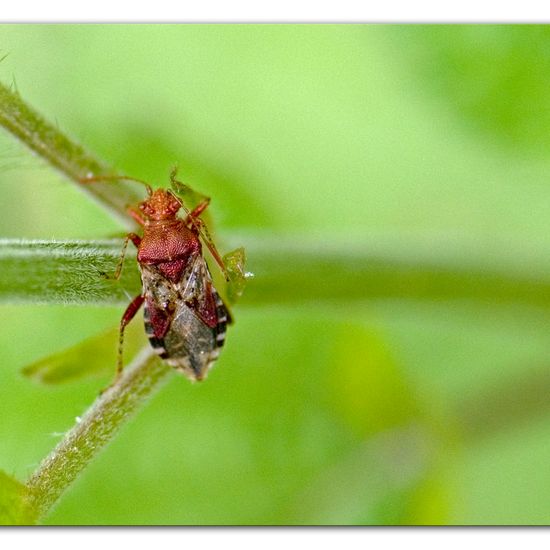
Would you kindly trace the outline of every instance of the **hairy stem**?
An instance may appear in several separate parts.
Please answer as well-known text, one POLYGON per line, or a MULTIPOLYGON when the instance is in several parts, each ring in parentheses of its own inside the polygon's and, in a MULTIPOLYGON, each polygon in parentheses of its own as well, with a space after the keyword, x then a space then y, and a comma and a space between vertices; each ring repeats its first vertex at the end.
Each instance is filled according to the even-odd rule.
POLYGON ((0 125, 17 138, 26 146, 103 205, 129 228, 135 226, 126 213, 127 206, 138 202, 142 197, 142 190, 126 182, 117 181, 112 183, 100 182, 89 184, 82 184, 82 178, 93 176, 113 174, 113 170, 107 165, 96 158, 61 132, 58 127, 48 122, 28 105, 17 92, 0 83, 0 125))
POLYGON ((93 459, 113 438, 119 429, 134 413, 172 371, 147 349, 143 351, 125 371, 119 380, 102 394, 71 430, 67 432, 63 439, 27 481, 27 499, 29 505, 36 515, 35 519, 39 520, 47 514, 64 492, 93 459))
MULTIPOLYGON (((314 301, 318 303, 352 303, 362 300, 395 298, 430 301, 459 299, 492 304, 518 304, 550 308, 550 266, 545 251, 525 253, 522 249, 511 246, 497 248, 499 255, 493 251, 491 256, 478 244, 454 240, 454 247, 432 241, 427 247, 421 239, 395 240, 379 237, 357 245, 354 239, 325 239, 321 242, 300 236, 285 239, 271 235, 236 235, 228 239, 245 245, 251 259, 246 268, 256 275, 249 283, 242 300, 242 304, 294 304, 314 301)), ((119 282, 105 276, 114 272, 119 257, 122 240, 88 241, 34 241, 0 240, 0 302, 60 303, 73 304, 122 304, 128 302, 128 296, 139 293, 140 285, 134 254, 129 253, 119 282)))
MULTIPOLYGON (((93 458, 114 436, 119 428, 151 394, 170 370, 147 350, 135 360, 116 383, 99 397, 82 419, 66 435, 63 440, 43 462, 27 483, 26 496, 36 520, 44 516, 93 458)), ((127 280, 115 285, 105 277, 118 253, 111 246, 100 243, 85 248, 78 243, 48 246, 3 242, 0 252, 1 261, 5 270, 0 278, 0 287, 16 300, 51 301, 43 296, 51 296, 56 301, 68 303, 83 303, 91 297, 99 302, 109 294, 121 301, 126 286, 138 283, 135 262, 131 263, 133 270, 127 270, 127 280)), ((25 103, 18 93, 0 84, 0 125, 17 138, 27 147, 104 206, 128 227, 133 229, 134 223, 126 212, 128 206, 137 203, 142 197, 142 189, 123 181, 83 183, 84 178, 113 174, 112 169, 89 153, 62 133, 56 125, 52 125, 25 103)))
POLYGON ((0 240, 0 302, 18 303, 85 304, 122 304, 128 302, 128 296, 137 294, 141 289, 135 256, 129 253, 120 279, 116 282, 108 277, 114 273, 119 258, 122 240, 96 241, 92 242, 72 241, 26 241, 11 239, 0 240))

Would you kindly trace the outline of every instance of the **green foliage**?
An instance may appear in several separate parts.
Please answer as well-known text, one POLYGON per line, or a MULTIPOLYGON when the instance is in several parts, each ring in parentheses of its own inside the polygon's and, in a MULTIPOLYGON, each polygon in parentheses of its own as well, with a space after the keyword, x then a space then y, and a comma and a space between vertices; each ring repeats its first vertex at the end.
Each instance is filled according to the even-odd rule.
MULTIPOLYGON (((0 65, 3 82, 15 75, 21 96, 3 88, 0 120, 43 160, 76 185, 62 184, 48 168, 30 159, 7 134, 0 137, 0 187, 4 189, 0 255, 0 287, 3 372, 0 465, 23 480, 31 474, 34 502, 47 524, 266 524, 297 523, 380 524, 548 523, 549 446, 547 442, 550 275, 549 187, 546 29, 538 26, 178 26, 42 26, 2 26, 2 49, 11 53, 0 65), (244 245, 252 278, 236 308, 224 351, 206 383, 191 385, 176 375, 123 430, 117 430, 130 416, 111 417, 101 438, 101 425, 82 421, 85 409, 110 382, 116 341, 78 342, 115 324, 140 282, 130 253, 120 283, 104 278, 115 269, 122 239, 102 240, 123 231, 80 192, 86 192, 131 227, 124 208, 143 198, 143 187, 123 181, 82 182, 87 173, 131 175, 167 188, 170 167, 178 164, 182 181, 211 198, 209 227, 222 254, 244 245), (79 382, 33 384, 19 372, 34 363, 33 378, 79 382), (70 133, 110 162, 103 163, 66 138, 70 133), (26 104, 27 100, 53 121, 48 123, 26 104), (82 427, 93 426, 90 437, 83 437, 82 427)), ((116 386, 97 400, 134 395, 134 386, 116 386)), ((140 396, 134 412, 156 388, 155 382, 140 396)))
POLYGON ((359 326, 344 325, 333 332, 331 337, 335 343, 332 353, 336 372, 329 375, 339 379, 333 390, 334 405, 345 419, 363 439, 374 434, 404 425, 412 421, 419 414, 413 393, 404 380, 402 374, 392 358, 383 339, 359 326))
POLYGON ((473 25, 441 26, 409 28, 399 38, 407 36, 409 44, 414 43, 413 48, 404 48, 405 54, 412 60, 411 67, 425 81, 430 83, 436 93, 446 98, 449 105, 473 126, 497 140, 501 140, 507 147, 525 149, 531 152, 546 152, 550 143, 547 130, 550 122, 550 102, 547 91, 550 84, 550 30, 547 25, 487 25, 481 32, 473 25))
POLYGON ((133 364, 126 368, 122 376, 111 386, 105 390, 82 418, 77 418, 77 422, 47 458, 45 458, 26 483, 27 498, 33 510, 41 517, 48 513, 61 495, 73 482, 113 437, 121 426, 151 394, 170 371, 160 361, 150 350, 146 350, 133 364))
MULTIPOLYGON (((55 384, 73 380, 89 375, 104 375, 109 372, 109 364, 106 359, 110 351, 114 351, 113 343, 118 337, 118 329, 110 329, 104 333, 86 340, 61 352, 49 356, 26 366, 22 370, 22 374, 36 381, 47 384, 55 384)), ((115 365, 114 358, 110 365, 115 365)))
POLYGON ((253 274, 245 271, 246 258, 244 246, 238 248, 224 255, 223 260, 227 273, 228 278, 227 291, 228 298, 230 303, 234 303, 242 296, 247 282, 247 278, 251 278, 253 274))
MULTIPOLYGON (((119 327, 114 327, 57 353, 48 356, 26 366, 22 370, 23 375, 38 382, 46 384, 57 384, 71 381, 86 377, 102 377, 114 375, 117 360, 115 343, 118 341, 119 327)), ((130 358, 136 355, 139 350, 145 343, 142 326, 135 322, 125 330, 125 344, 124 353, 126 358, 130 358)))
MULTIPOLYGON (((19 94, 0 83, 0 125, 17 137, 28 147, 67 177, 78 183, 86 177, 108 174, 110 170, 81 147, 65 136, 59 129, 45 120, 23 101, 19 94)), ((107 208, 118 214, 124 214, 127 205, 137 201, 137 197, 134 189, 124 187, 124 183, 119 183, 117 193, 113 193, 107 184, 99 184, 92 186, 83 185, 87 192, 101 200, 107 208)))
POLYGON ((185 209, 191 211, 201 203, 209 200, 209 198, 195 190, 188 185, 176 179, 177 175, 177 169, 175 168, 171 171, 170 177, 171 189, 182 201, 185 209))
POLYGON ((26 492, 25 486, 0 470, 0 525, 30 525, 34 523, 32 510, 28 505, 25 498, 26 492))

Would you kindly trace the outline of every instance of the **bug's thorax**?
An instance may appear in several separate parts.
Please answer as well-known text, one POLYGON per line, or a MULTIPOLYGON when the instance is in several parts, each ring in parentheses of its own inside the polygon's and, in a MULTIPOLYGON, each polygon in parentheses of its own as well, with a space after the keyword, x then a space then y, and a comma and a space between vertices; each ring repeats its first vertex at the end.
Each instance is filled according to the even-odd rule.
POLYGON ((167 278, 177 282, 191 259, 201 252, 201 244, 197 235, 184 224, 183 220, 173 219, 146 223, 138 252, 138 262, 142 264, 156 265, 167 278))
POLYGON ((201 253, 201 244, 197 234, 186 226, 183 220, 178 218, 177 214, 181 207, 181 203, 170 192, 163 189, 158 189, 150 194, 148 198, 138 206, 144 216, 143 235, 138 251, 138 263, 143 264, 156 265, 162 274, 168 279, 174 282, 178 281, 189 262, 195 255, 201 253))

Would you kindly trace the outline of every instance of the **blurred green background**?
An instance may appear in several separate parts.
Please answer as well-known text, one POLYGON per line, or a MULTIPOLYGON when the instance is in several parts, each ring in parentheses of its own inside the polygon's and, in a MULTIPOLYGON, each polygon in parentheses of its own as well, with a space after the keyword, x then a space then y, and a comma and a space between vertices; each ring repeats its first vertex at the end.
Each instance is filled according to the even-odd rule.
MULTIPOLYGON (((4 25, 0 29, 0 79, 15 83, 23 98, 70 135, 123 172, 163 185, 175 161, 184 180, 213 197, 212 213, 219 237, 305 235, 322 245, 343 238, 357 246, 385 239, 482 243, 494 263, 514 249, 544 256, 550 245, 550 28, 544 26, 176 25, 4 25)), ((224 352, 206 383, 193 385, 176 375, 86 471, 46 521, 50 524, 547 524, 550 518, 550 310, 535 305, 432 300, 424 299, 331 300, 237 307, 224 352)), ((108 378, 45 387, 25 379, 19 370, 27 364, 117 324, 123 309, 5 305, 1 306, 0 469, 24 479, 93 400, 108 378)), ((122 231, 104 211, 2 132, 0 136, 1 237, 95 239, 122 231)))

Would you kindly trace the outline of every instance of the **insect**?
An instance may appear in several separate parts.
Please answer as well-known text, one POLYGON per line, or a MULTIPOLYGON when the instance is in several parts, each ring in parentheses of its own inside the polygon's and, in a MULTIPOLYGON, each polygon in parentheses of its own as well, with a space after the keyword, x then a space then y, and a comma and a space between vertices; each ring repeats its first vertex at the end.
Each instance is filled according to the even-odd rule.
POLYGON ((235 275, 239 270, 243 280, 244 250, 239 249, 227 255, 224 263, 211 238, 204 222, 200 217, 209 204, 210 199, 200 194, 198 204, 190 211, 178 196, 198 195, 187 186, 175 179, 177 171, 173 170, 170 176, 173 190, 160 188, 153 191, 147 183, 129 177, 91 176, 82 181, 88 182, 109 179, 125 179, 145 184, 148 197, 136 206, 128 208, 128 213, 142 228, 144 234, 129 233, 125 238, 120 260, 113 278, 120 277, 127 245, 130 240, 137 248, 137 259, 141 275, 142 292, 132 300, 125 311, 120 322, 117 376, 122 372, 124 332, 125 328, 143 305, 145 330, 154 351, 167 363, 194 381, 203 380, 219 354, 225 341, 227 324, 232 321, 228 309, 215 288, 210 271, 203 254, 201 240, 205 243, 215 261, 219 266, 227 281, 239 279, 235 275), (182 209, 186 215, 182 218, 177 215, 182 209))

